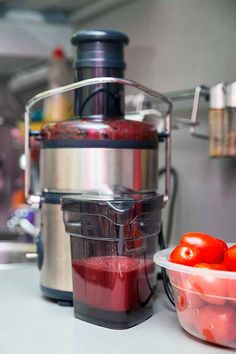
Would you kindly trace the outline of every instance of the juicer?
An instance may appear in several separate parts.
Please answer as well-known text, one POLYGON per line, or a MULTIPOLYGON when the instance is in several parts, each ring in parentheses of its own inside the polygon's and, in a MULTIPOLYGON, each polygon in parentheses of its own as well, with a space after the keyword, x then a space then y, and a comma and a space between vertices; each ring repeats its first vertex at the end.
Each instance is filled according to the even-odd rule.
POLYGON ((71 263, 69 239, 65 232, 60 204, 61 197, 70 194, 80 194, 87 191, 98 190, 108 193, 115 187, 140 192, 156 192, 158 188, 158 144, 160 140, 165 142, 166 181, 165 200, 167 200, 170 180, 170 123, 172 104, 166 97, 136 82, 124 79, 123 75, 125 67, 124 56, 124 45, 128 44, 128 38, 125 34, 115 31, 90 30, 77 32, 72 38, 72 44, 77 47, 77 56, 74 67, 75 71, 75 83, 58 88, 46 91, 35 96, 27 103, 25 115, 25 149, 26 159, 25 190, 28 203, 41 207, 41 231, 37 240, 38 252, 38 262, 41 273, 41 290, 45 296, 61 301, 72 301, 71 263), (40 195, 34 195, 31 188, 30 153, 30 142, 35 132, 30 132, 30 111, 34 104, 50 96, 67 92, 75 89, 75 118, 68 121, 47 124, 36 135, 41 142, 40 155, 40 195), (148 123, 128 120, 125 114, 124 95, 125 85, 135 88, 167 105, 165 120, 165 131, 161 134, 157 133, 156 126, 148 123))

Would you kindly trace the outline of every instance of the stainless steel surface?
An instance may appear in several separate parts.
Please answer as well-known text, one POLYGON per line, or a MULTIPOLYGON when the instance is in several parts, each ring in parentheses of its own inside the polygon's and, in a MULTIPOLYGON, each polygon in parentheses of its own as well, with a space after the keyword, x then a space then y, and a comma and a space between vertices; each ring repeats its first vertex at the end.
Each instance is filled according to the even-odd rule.
POLYGON ((61 192, 65 193, 70 192, 74 193, 86 190, 103 189, 107 186, 118 185, 137 190, 144 191, 157 191, 157 175, 158 153, 157 149, 120 149, 98 148, 58 148, 54 149, 41 149, 40 167, 41 189, 48 192, 61 192))
POLYGON ((51 289, 65 291, 72 291, 71 259, 70 252, 70 237, 65 232, 65 227, 63 223, 62 212, 59 204, 46 204, 42 203, 42 237, 44 253, 44 257, 41 272, 41 285, 42 285, 51 289))
POLYGON ((27 258, 27 254, 32 253, 34 253, 36 249, 34 244, 22 243, 18 242, 0 241, 0 264, 13 264, 26 263, 31 261, 32 263, 32 259, 27 258))
MULTIPOLYGON (((172 104, 170 100, 165 96, 138 83, 137 82, 125 79, 110 77, 99 77, 101 78, 89 79, 85 80, 61 87, 43 92, 33 97, 27 104, 25 108, 25 155, 26 159, 25 178, 25 191, 26 199, 29 200, 31 192, 31 172, 30 149, 30 139, 29 135, 30 125, 30 111, 32 107, 38 102, 48 97, 50 97, 56 94, 61 94, 79 88, 91 85, 102 83, 114 83, 122 85, 127 85, 136 88, 161 101, 167 105, 166 115, 165 120, 165 126, 167 135, 166 148, 166 157, 167 155, 170 163, 171 139, 171 133, 170 124, 172 109, 172 104)), ((169 190, 170 186, 168 183, 168 178, 166 178, 166 185, 165 189, 167 194, 166 199, 168 199, 169 190)), ((165 173, 170 176, 170 170, 165 173)), ((166 165, 166 169, 171 166, 166 165)), ((167 163, 167 157, 166 160, 167 163)))

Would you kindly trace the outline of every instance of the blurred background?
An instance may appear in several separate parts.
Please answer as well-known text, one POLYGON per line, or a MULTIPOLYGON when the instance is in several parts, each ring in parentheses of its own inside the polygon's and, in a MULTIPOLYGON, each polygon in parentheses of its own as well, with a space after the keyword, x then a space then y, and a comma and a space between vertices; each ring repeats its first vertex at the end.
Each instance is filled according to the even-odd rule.
MULTIPOLYGON (((162 93, 192 89, 199 85, 213 86, 220 82, 232 82, 236 80, 236 20, 236 2, 232 0, 58 0, 1 0, 0 5, 0 237, 14 237, 15 233, 20 234, 22 238, 30 241, 37 230, 30 228, 30 224, 37 228, 37 214, 24 203, 24 125, 23 116, 25 104, 33 95, 47 89, 73 82, 72 62, 74 55, 70 40, 72 34, 77 30, 93 28, 120 30, 130 37, 130 44, 127 48, 125 54, 127 64, 126 77, 142 83, 162 93), (29 223, 22 224, 20 219, 26 219, 29 223)), ((211 233, 228 241, 235 240, 236 194, 236 158, 218 159, 209 158, 209 141, 191 136, 187 125, 176 124, 173 131, 172 164, 178 173, 178 191, 172 221, 172 243, 176 243, 183 232, 192 231, 201 231, 211 233)), ((32 116, 32 130, 38 130, 51 114, 53 103, 45 102, 32 116)), ((190 118, 193 103, 191 99, 174 103, 174 117, 190 118)), ((200 103, 199 131, 209 135, 208 111, 209 102, 203 99, 200 103)), ((38 192, 38 142, 32 149, 34 190, 38 192)), ((60 107, 65 117, 71 115, 73 108, 72 97, 68 96, 63 103, 54 103, 54 107, 60 107)))

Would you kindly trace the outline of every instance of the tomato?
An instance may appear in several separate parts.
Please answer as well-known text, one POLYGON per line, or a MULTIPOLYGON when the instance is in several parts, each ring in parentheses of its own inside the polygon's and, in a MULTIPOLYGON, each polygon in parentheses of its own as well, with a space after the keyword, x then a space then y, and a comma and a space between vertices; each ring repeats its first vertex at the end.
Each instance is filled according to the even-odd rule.
POLYGON ((183 327, 194 327, 197 308, 196 308, 190 304, 189 303, 188 299, 187 294, 186 292, 180 289, 173 287, 172 287, 174 295, 176 308, 178 315, 179 320, 181 323, 183 327))
POLYGON ((169 257, 169 260, 172 262, 188 266, 193 266, 198 263, 200 263, 202 262, 202 258, 201 257, 200 252, 197 248, 190 246, 187 245, 187 246, 180 245, 180 246, 175 247, 173 251, 171 253, 169 257))
POLYGON ((168 274, 170 282, 172 286, 181 287, 182 281, 183 273, 176 271, 172 270, 168 270, 168 274))
POLYGON ((172 288, 173 290, 175 301, 175 305, 178 312, 182 312, 186 310, 188 305, 187 299, 186 292, 185 292, 180 289, 173 286, 172 288))
POLYGON ((212 263, 211 264, 207 263, 200 263, 198 264, 197 264, 193 267, 201 268, 205 268, 214 270, 218 270, 227 271, 227 269, 225 265, 221 263, 216 264, 212 263))
MULTIPOLYGON (((225 243, 226 242, 220 239, 216 239, 220 244, 221 245, 223 254, 226 253, 224 252, 228 249, 228 245, 225 243)), ((222 259, 223 261, 223 258, 222 259)))
MULTIPOLYGON (((213 274, 209 274, 204 275, 191 275, 191 281, 193 289, 199 294, 202 299, 211 304, 221 305, 225 304, 228 293, 228 279, 221 278, 217 275, 213 274)), ((194 267, 203 268, 218 270, 225 270, 224 266, 220 264, 206 264, 202 263, 197 265, 194 267)))
POLYGON ((180 324, 181 322, 182 327, 188 330, 195 328, 196 318, 198 315, 198 310, 193 308, 194 307, 187 307, 184 311, 180 312, 178 312, 178 317, 180 324))
POLYGON ((205 303, 199 294, 198 295, 193 287, 193 285, 191 279, 192 278, 190 275, 189 277, 184 279, 182 282, 182 287, 183 291, 185 291, 188 304, 189 307, 193 307, 196 309, 198 309, 204 305, 205 305, 205 303))
POLYGON ((173 286, 172 286, 175 297, 175 301, 176 307, 178 314, 179 320, 182 326, 188 330, 189 327, 194 328, 196 320, 196 316, 198 315, 199 310, 205 303, 198 294, 195 294, 191 291, 193 291, 191 283, 188 278, 187 276, 185 279, 182 279, 182 288, 177 288, 173 286))
POLYGON ((221 344, 228 344, 236 339, 236 330, 235 326, 236 316, 236 310, 229 305, 220 305, 216 306, 212 305, 208 305, 201 308, 198 315, 196 323, 196 328, 201 336, 206 340, 210 342, 221 344))
POLYGON ((233 280, 229 279, 228 282, 228 295, 230 299, 229 302, 235 306, 236 304, 236 280, 233 280))
POLYGON ((224 257, 224 263, 226 267, 229 271, 236 271, 236 245, 235 245, 233 246, 232 246, 225 252, 224 257))
POLYGON ((229 297, 236 301, 236 280, 230 280, 228 281, 229 283, 229 297))
POLYGON ((195 247, 201 251, 202 261, 206 263, 219 263, 223 258, 225 250, 225 245, 227 245, 223 242, 225 241, 219 240, 210 235, 198 232, 191 232, 183 235, 180 241, 180 245, 191 246, 195 247))

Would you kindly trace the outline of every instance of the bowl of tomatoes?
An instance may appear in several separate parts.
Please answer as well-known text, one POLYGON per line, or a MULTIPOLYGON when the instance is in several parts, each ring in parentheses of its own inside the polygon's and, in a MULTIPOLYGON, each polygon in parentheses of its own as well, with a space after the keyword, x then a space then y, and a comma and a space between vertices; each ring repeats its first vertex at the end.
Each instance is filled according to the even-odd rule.
POLYGON ((208 342, 236 349, 236 244, 227 244, 222 240, 216 238, 210 235, 198 232, 191 232, 183 235, 178 246, 159 251, 154 256, 155 263, 167 270, 173 293, 178 319, 181 325, 186 331, 192 335, 208 342))

